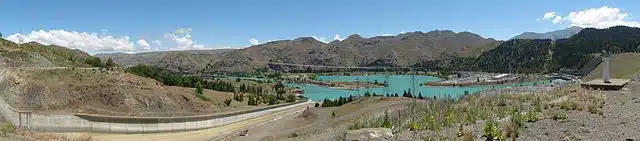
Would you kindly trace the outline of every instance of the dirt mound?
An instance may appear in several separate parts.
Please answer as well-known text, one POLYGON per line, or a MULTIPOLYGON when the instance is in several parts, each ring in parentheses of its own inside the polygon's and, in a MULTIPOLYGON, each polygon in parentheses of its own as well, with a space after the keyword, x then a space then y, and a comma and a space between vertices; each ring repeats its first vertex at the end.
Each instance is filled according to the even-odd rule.
MULTIPOLYGON (((190 88, 164 86, 160 82, 147 78, 143 78, 123 72, 92 69, 4 69, 0 74, 0 94, 4 97, 5 101, 15 108, 26 110, 32 110, 40 112, 65 112, 113 115, 148 116, 197 115, 195 114, 209 113, 217 109, 215 103, 203 101, 194 95, 194 90, 190 88)), ((205 91, 206 94, 212 91, 205 91)))
POLYGON ((301 119, 310 120, 316 119, 319 116, 314 113, 310 111, 312 110, 309 109, 307 109, 303 111, 297 118, 301 119))

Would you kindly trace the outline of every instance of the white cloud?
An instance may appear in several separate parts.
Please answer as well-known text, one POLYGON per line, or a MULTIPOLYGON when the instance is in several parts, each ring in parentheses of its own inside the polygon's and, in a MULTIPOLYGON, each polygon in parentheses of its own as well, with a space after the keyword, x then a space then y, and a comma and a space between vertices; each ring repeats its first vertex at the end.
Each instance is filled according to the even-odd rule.
POLYGON ((78 32, 74 31, 56 30, 51 30, 47 31, 43 30, 39 30, 37 31, 33 31, 25 35, 18 33, 9 36, 5 39, 18 43, 23 43, 30 42, 34 41, 42 44, 49 45, 51 44, 70 48, 74 49, 78 49, 89 52, 92 51, 131 51, 135 50, 133 44, 128 36, 117 37, 109 36, 100 36, 96 33, 78 32))
POLYGON ((163 42, 160 40, 154 40, 153 43, 157 46, 163 46, 163 42))
POLYGON ((198 50, 211 49, 209 48, 205 48, 204 45, 198 43, 192 40, 191 36, 189 34, 185 34, 185 35, 180 37, 175 34, 170 34, 166 36, 168 37, 168 39, 174 42, 175 46, 176 47, 169 48, 169 50, 198 50))
POLYGON ((322 37, 310 36, 313 38, 324 43, 326 43, 330 42, 326 37, 322 37))
POLYGON ((557 24, 562 22, 563 18, 560 16, 556 16, 552 21, 552 23, 557 24))
POLYGON ((187 34, 191 33, 192 29, 193 28, 179 28, 173 33, 178 34, 187 34))
POLYGON ((148 50, 150 49, 150 45, 147 41, 143 39, 139 39, 137 42, 137 43, 141 48, 142 46, 142 50, 148 50))
POLYGON ((334 40, 342 41, 344 39, 341 38, 339 34, 337 34, 334 36, 334 40))
POLYGON ((543 19, 551 19, 556 17, 556 13, 554 12, 547 12, 549 13, 545 13, 543 17, 543 19))
MULTIPOLYGON (((585 27, 602 28, 606 28, 620 25, 636 27, 640 27, 640 22, 631 20, 630 17, 631 13, 626 13, 621 11, 621 9, 605 6, 598 8, 591 8, 580 11, 570 12, 568 16, 563 17, 559 16, 555 16, 552 22, 556 24, 561 23, 564 21, 568 21, 573 26, 585 27)), ((544 15, 546 20, 551 18, 546 18, 548 13, 544 15)))
POLYGON ((258 45, 259 44, 259 40, 255 39, 256 38, 251 38, 249 41, 251 45, 258 45))
POLYGON ((163 41, 159 40, 154 40, 153 42, 155 45, 155 50, 159 50, 159 48, 163 46, 163 41))

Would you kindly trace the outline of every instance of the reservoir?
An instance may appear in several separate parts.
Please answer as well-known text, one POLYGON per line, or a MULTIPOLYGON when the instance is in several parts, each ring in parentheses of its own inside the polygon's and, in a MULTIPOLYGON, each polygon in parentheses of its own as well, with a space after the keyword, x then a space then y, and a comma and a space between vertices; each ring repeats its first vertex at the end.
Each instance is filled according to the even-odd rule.
MULTIPOLYGON (((416 97, 420 92, 423 97, 431 97, 443 98, 449 96, 456 99, 457 97, 465 94, 465 90, 468 93, 473 93, 492 88, 504 88, 518 86, 525 86, 539 84, 548 84, 550 81, 542 81, 518 83, 513 84, 495 85, 472 86, 460 87, 432 86, 420 86, 421 83, 439 81, 442 79, 432 76, 416 75, 414 85, 412 85, 412 75, 389 75, 389 91, 391 95, 396 93, 400 96, 402 96, 403 92, 413 88, 415 86, 416 90, 411 90, 416 97)), ((305 96, 315 101, 320 101, 326 98, 333 99, 340 97, 347 97, 350 95, 364 95, 364 93, 368 91, 371 93, 386 95, 385 88, 380 87, 376 88, 361 88, 358 90, 351 90, 337 89, 311 84, 306 84, 288 83, 287 85, 294 87, 298 87, 304 90, 304 96, 305 96)), ((319 76, 318 81, 337 82, 352 82, 356 80, 372 82, 384 83, 385 79, 385 75, 370 75, 366 76, 319 76)))

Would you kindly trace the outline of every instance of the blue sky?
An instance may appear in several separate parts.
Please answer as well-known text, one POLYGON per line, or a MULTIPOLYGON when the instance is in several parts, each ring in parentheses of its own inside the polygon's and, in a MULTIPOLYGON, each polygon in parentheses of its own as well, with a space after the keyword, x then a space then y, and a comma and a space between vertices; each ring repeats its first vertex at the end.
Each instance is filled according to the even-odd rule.
MULTIPOLYGON (((352 34, 359 34, 366 37, 377 36, 385 34, 397 34, 403 31, 428 31, 442 29, 452 30, 457 32, 468 31, 476 33, 482 36, 504 40, 526 31, 543 32, 561 29, 574 25, 593 26, 598 27, 603 18, 594 17, 596 21, 568 19, 570 12, 584 11, 591 8, 601 8, 605 6, 619 10, 619 14, 628 14, 621 19, 623 24, 636 24, 640 17, 634 13, 640 14, 640 1, 633 0, 619 1, 613 0, 603 1, 581 0, 572 1, 546 0, 408 0, 385 1, 379 0, 327 0, 321 1, 299 0, 174 0, 55 0, 1 0, 0 5, 0 30, 6 38, 17 33, 25 36, 24 40, 46 40, 54 44, 63 40, 66 45, 93 53, 122 51, 127 52, 134 52, 176 49, 240 48, 250 46, 250 40, 255 38, 260 44, 270 40, 289 39, 306 36, 313 36, 326 41, 333 40, 337 34, 343 39, 352 34), (100 40, 108 40, 114 42, 110 44, 84 43, 78 40, 93 40, 86 36, 95 36, 100 40), (68 33, 75 34, 88 33, 77 38, 73 36, 51 39, 45 36, 55 36, 68 33), (191 32, 175 33, 178 28, 191 29, 191 32), (148 44, 145 49, 137 41, 143 39, 148 44), (545 19, 544 14, 555 11, 552 17, 545 19), (553 19, 559 15, 562 21, 554 23, 553 19), (38 36, 29 34, 42 29, 43 33, 37 32, 38 36), (154 44, 156 40, 162 44, 154 44)), ((605 25, 621 23, 619 18, 617 21, 610 21, 605 25)), ((14 36, 14 40, 21 36, 14 36)))

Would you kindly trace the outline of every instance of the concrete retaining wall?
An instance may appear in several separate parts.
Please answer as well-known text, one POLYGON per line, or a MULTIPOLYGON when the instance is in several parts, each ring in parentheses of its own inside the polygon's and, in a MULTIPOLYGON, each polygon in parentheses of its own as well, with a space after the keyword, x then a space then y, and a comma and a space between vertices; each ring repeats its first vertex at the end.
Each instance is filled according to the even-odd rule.
POLYGON ((116 133, 144 133, 167 132, 184 131, 210 128, 237 122, 270 114, 276 112, 308 104, 310 101, 282 105, 247 111, 218 115, 175 117, 142 118, 124 117, 118 117, 91 115, 49 115, 37 113, 21 111, 14 109, 0 97, 0 111, 7 121, 12 123, 18 127, 28 130, 35 131, 60 132, 93 132, 116 133))

